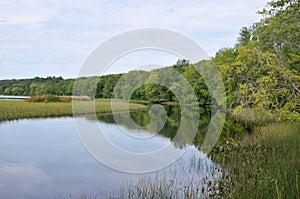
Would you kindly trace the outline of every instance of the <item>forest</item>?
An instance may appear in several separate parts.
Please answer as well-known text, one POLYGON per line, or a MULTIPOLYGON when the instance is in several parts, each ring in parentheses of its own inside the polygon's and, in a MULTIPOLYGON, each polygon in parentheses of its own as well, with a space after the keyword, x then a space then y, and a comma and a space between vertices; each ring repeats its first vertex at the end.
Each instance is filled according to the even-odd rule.
MULTIPOLYGON (((176 102, 177 100, 171 89, 175 89, 183 85, 175 77, 168 75, 171 68, 180 73, 192 86, 197 97, 200 105, 209 105, 212 100, 208 89, 202 77, 195 71, 197 66, 202 65, 216 64, 222 75, 226 90, 227 100, 227 106, 235 113, 247 108, 254 108, 265 114, 275 115, 278 120, 295 120, 300 121, 300 17, 300 4, 298 0, 278 0, 269 2, 269 9, 264 9, 258 13, 262 15, 262 19, 248 27, 242 27, 236 43, 233 47, 228 47, 220 49, 211 60, 201 61, 200 63, 192 64, 187 60, 180 60, 172 66, 167 67, 150 71, 134 71, 124 74, 114 74, 97 77, 83 77, 79 79, 84 90, 94 89, 93 85, 97 84, 95 95, 89 97, 96 98, 124 98, 126 93, 135 85, 143 81, 145 85, 136 89, 131 97, 132 99, 153 101, 158 100, 176 102), (146 82, 152 82, 155 80, 167 82, 167 86, 163 86, 146 82), (121 77, 124 79, 130 80, 131 84, 117 84, 121 77)), ((73 87, 75 79, 64 79, 61 77, 50 77, 44 78, 36 77, 32 79, 8 80, 0 80, 0 94, 5 95, 14 95, 31 96, 51 94, 54 95, 72 95, 73 87)), ((187 93, 186 97, 188 102, 189 97, 187 93)))

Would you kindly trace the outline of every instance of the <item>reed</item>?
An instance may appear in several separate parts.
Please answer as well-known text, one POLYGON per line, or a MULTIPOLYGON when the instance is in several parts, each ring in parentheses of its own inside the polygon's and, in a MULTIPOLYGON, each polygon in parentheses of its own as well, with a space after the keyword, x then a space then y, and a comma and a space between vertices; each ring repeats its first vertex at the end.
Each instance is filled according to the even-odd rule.
POLYGON ((299 198, 300 194, 299 189, 300 155, 300 123, 271 123, 264 126, 256 127, 254 132, 245 136, 241 140, 235 141, 228 141, 217 147, 216 147, 211 155, 215 161, 221 163, 222 167, 227 168, 230 174, 230 179, 221 179, 218 181, 224 183, 229 191, 225 193, 224 197, 239 198, 299 198))
POLYGON ((130 182, 121 184, 119 194, 112 194, 107 198, 114 199, 143 199, 166 198, 211 198, 221 194, 216 192, 218 185, 214 183, 219 179, 221 175, 226 175, 218 165, 205 162, 205 160, 196 155, 191 159, 184 161, 181 159, 178 160, 170 166, 162 170, 147 174, 140 174, 137 181, 134 183, 130 182))

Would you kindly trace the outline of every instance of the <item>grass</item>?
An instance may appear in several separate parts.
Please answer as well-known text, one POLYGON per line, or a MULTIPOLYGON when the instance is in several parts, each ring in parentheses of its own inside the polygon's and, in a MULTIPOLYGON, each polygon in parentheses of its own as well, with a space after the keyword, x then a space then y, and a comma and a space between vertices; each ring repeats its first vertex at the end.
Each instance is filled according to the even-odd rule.
POLYGON ((264 113, 254 108, 245 108, 238 111, 228 110, 228 114, 234 119, 238 122, 245 125, 252 133, 256 127, 263 126, 267 125, 267 124, 275 122, 277 117, 275 116, 277 115, 272 115, 264 113))
MULTIPOLYGON (((49 103, 41 102, 36 102, 16 101, 2 100, 0 103, 0 121, 13 120, 27 118, 43 118, 52 117, 71 116, 73 115, 72 108, 72 102, 47 102, 49 103)), ((111 100, 96 100, 94 101, 79 101, 81 107, 90 107, 91 103, 95 103, 96 113, 98 114, 107 113, 111 113, 111 100)), ((138 110, 148 108, 145 105, 139 104, 130 103, 129 110, 138 110)), ((116 101, 115 103, 118 111, 124 111, 125 103, 122 101, 116 101)))
POLYGON ((228 141, 214 149, 212 156, 215 161, 220 163, 222 167, 228 169, 231 178, 219 180, 228 191, 221 197, 242 198, 300 198, 300 139, 300 123, 269 123, 267 125, 256 127, 254 132, 245 136, 240 140, 236 141, 228 141))
POLYGON ((132 182, 121 184, 120 190, 119 194, 115 195, 111 194, 108 198, 113 199, 147 199, 166 198, 170 199, 177 198, 208 198, 214 194, 214 190, 210 188, 215 184, 212 182, 217 180, 222 174, 222 172, 218 165, 214 164, 208 164, 196 155, 186 162, 181 159, 178 160, 170 166, 162 170, 152 173, 139 175, 138 179, 136 183, 132 184, 132 182), (200 174, 205 172, 205 176, 200 174))

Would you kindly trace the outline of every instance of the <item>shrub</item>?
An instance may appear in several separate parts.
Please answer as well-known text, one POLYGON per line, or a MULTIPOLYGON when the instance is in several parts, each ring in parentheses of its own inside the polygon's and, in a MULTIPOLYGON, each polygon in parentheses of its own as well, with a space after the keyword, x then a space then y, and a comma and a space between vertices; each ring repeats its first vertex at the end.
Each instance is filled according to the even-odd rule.
POLYGON ((81 101, 90 101, 91 99, 87 96, 64 96, 48 95, 44 95, 42 96, 33 96, 26 100, 26 101, 31 102, 71 102, 72 100, 81 101))
POLYGON ((59 102, 60 100, 60 98, 58 96, 54 95, 46 95, 46 102, 59 102))
POLYGON ((32 102, 45 102, 46 100, 46 96, 33 96, 28 99, 25 101, 32 102))

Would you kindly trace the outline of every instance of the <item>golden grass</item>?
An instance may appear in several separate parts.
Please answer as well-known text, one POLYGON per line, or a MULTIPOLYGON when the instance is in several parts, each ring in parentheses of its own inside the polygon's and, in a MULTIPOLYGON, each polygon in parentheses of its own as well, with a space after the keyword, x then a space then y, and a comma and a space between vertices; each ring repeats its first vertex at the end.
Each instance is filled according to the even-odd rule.
MULTIPOLYGON (((35 118, 50 117, 71 116, 73 115, 72 102, 60 102, 38 103, 32 103, 24 101, 8 101, 4 100, 0 102, 0 121, 11 120, 26 118, 35 118)), ((98 114, 111 112, 111 100, 96 100, 94 101, 84 101, 80 102, 82 106, 90 107, 91 103, 95 103, 96 114, 98 114)), ((144 105, 139 104, 130 103, 129 109, 131 110, 144 109, 148 107, 144 105)), ((122 101, 116 101, 116 106, 118 111, 123 111, 125 107, 125 103, 122 101)))

